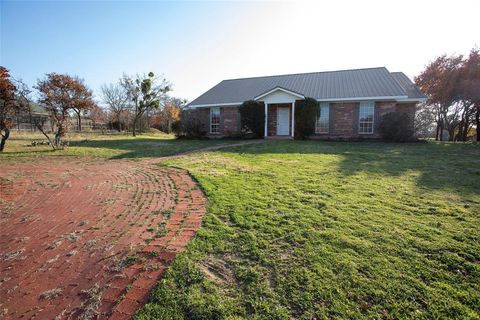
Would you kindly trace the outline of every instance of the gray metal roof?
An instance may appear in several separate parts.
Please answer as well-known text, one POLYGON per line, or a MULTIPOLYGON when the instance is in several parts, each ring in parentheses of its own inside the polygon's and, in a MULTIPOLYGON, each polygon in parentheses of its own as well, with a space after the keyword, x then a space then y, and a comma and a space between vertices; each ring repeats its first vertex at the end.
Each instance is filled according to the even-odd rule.
POLYGON ((300 94, 320 100, 337 100, 359 98, 399 97, 406 98, 412 94, 412 98, 423 98, 423 95, 403 73, 391 73, 384 67, 374 68, 321 72, 258 77, 224 80, 191 102, 190 106, 200 105, 241 103, 254 98, 277 87, 283 88, 300 94))
POLYGON ((392 76, 403 89, 406 92, 409 99, 413 99, 418 98, 423 99, 427 98, 425 94, 423 94, 417 86, 402 72, 392 72, 391 74, 392 76))

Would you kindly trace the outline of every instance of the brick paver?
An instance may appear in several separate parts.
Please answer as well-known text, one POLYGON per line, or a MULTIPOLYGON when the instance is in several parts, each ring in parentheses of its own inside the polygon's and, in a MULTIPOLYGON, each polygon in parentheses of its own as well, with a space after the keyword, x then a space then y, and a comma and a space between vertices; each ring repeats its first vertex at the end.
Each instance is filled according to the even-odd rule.
POLYGON ((170 263, 195 235, 205 211, 205 196, 186 171, 158 166, 151 161, 108 160, 84 158, 49 157, 38 158, 31 162, 5 166, 0 173, 0 318, 9 319, 73 319, 77 318, 106 319, 129 319, 133 314, 148 298, 149 293, 170 263))

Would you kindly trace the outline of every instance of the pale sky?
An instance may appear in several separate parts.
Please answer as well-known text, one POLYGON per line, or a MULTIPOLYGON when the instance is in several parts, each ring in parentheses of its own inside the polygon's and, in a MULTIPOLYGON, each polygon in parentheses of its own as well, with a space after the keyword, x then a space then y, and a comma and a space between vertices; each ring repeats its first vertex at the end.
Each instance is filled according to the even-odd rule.
POLYGON ((479 25, 480 1, 459 0, 453 1, 409 1, 327 1, 305 2, 162 2, 93 1, 83 2, 2 1, 0 5, 1 46, 0 51, 1 64, 9 68, 15 77, 22 78, 31 85, 48 72, 63 72, 80 76, 98 94, 101 84, 115 81, 124 73, 145 73, 151 71, 162 74, 173 83, 174 91, 172 95, 192 100, 222 80, 232 78, 385 66, 391 71, 402 71, 412 78, 419 73, 429 61, 444 53, 468 54, 471 48, 480 45, 480 32, 479 25))

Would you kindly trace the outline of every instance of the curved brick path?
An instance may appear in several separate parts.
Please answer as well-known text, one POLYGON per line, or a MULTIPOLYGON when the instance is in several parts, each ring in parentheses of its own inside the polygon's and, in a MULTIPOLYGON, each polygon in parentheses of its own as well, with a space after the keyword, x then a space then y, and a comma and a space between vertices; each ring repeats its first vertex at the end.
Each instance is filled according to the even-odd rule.
POLYGON ((128 319, 148 298, 148 294, 173 258, 185 247, 200 226, 205 210, 205 197, 196 184, 185 171, 155 165, 150 161, 105 160, 85 158, 49 158, 34 159, 31 163, 3 166, 0 176, 0 318, 9 319, 78 319, 128 319))

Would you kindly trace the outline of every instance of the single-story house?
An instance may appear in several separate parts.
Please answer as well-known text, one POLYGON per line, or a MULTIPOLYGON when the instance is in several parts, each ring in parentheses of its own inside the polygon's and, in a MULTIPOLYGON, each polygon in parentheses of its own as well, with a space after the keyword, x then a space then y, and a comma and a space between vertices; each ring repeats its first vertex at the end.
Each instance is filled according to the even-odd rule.
POLYGON ((224 80, 191 102, 188 106, 199 123, 204 133, 210 137, 221 137, 239 134, 241 130, 241 122, 239 108, 245 100, 257 100, 264 106, 265 116, 264 137, 293 137, 295 121, 295 102, 309 97, 319 101, 320 115, 316 122, 315 137, 326 138, 379 138, 378 126, 384 114, 396 111, 408 113, 413 122, 416 104, 426 100, 425 96, 403 72, 390 72, 384 67, 374 68, 281 75, 224 80))

